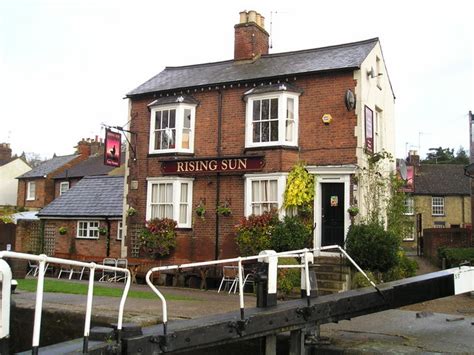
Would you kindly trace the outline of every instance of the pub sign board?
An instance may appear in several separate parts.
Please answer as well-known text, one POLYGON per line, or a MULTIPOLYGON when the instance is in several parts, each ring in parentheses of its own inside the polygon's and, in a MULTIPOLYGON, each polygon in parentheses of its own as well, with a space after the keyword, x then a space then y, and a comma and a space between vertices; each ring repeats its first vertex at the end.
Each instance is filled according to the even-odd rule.
POLYGON ((262 170, 265 164, 264 156, 242 156, 238 157, 218 157, 214 158, 192 159, 161 161, 161 169, 163 174, 203 174, 226 173, 236 174, 250 172, 258 171, 262 170))
POLYGON ((106 165, 115 167, 119 167, 121 162, 121 134, 107 129, 106 132, 105 140, 104 163, 106 165))

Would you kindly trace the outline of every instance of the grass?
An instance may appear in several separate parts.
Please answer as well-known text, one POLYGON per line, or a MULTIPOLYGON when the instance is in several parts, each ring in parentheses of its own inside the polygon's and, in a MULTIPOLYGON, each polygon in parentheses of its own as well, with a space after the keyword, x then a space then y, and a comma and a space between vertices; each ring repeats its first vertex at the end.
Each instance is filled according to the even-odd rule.
MULTIPOLYGON (((88 284, 58 280, 45 279, 44 286, 44 292, 70 294, 87 295, 88 284)), ((94 296, 121 297, 123 292, 123 288, 98 286, 94 285, 94 296)), ((18 289, 23 291, 32 292, 36 292, 37 286, 37 279, 18 279, 18 289)), ((158 296, 154 294, 151 290, 149 291, 129 290, 128 297, 132 298, 149 299, 154 299, 159 300, 158 296)), ((176 295, 169 293, 163 293, 167 300, 184 301, 197 301, 200 299, 184 296, 176 295)))

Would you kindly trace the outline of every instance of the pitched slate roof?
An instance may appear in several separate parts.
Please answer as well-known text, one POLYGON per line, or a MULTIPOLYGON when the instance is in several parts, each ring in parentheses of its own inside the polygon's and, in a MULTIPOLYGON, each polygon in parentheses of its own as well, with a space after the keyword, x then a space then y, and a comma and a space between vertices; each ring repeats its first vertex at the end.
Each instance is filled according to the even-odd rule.
POLYGON ((470 195, 470 178, 464 175, 464 165, 454 164, 425 164, 416 167, 414 186, 414 194, 427 195, 470 195))
POLYGON ((39 165, 26 173, 18 177, 18 179, 25 178, 30 178, 43 177, 53 172, 78 157, 80 155, 68 155, 66 156, 58 156, 44 162, 39 165))
POLYGON ((363 61, 378 42, 378 37, 368 40, 357 42, 326 47, 306 50, 264 55, 252 62, 246 61, 227 61, 178 67, 167 67, 160 73, 127 94, 128 97, 153 92, 218 84, 232 83, 258 79, 279 77, 283 76, 343 69, 352 69, 359 68, 363 61))
POLYGON ((71 217, 75 218, 102 217, 122 217, 123 200, 124 180, 123 176, 88 176, 79 181, 76 185, 49 204, 38 213, 39 218, 58 217, 71 217))
MULTIPOLYGON (((103 155, 96 155, 98 156, 93 156, 77 164, 72 167, 54 175, 52 179, 78 178, 86 176, 90 176, 107 175, 111 171, 115 169, 115 167, 104 165, 104 159, 103 155)), ((122 153, 121 158, 121 163, 123 164, 125 160, 125 154, 122 153)))

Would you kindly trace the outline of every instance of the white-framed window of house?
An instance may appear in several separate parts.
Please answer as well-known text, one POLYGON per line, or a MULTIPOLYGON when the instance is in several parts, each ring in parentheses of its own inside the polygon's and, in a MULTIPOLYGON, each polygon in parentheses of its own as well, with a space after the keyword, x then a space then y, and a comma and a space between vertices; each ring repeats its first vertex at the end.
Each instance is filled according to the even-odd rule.
POLYGON ((405 207, 405 211, 404 214, 407 215, 414 215, 414 200, 413 196, 411 196, 407 195, 404 202, 405 207))
POLYGON ((77 235, 76 233, 77 238, 92 239, 98 239, 99 237, 99 221, 78 221, 77 226, 77 235))
POLYGON ((432 198, 432 215, 435 216, 444 216, 445 214, 445 210, 444 206, 445 202, 444 197, 434 196, 432 198))
POLYGON ((150 136, 149 153, 168 153, 173 152, 194 153, 194 148, 195 104, 176 103, 178 104, 151 106, 150 109, 151 113, 150 124, 150 136))
POLYGON ((169 218, 176 221, 178 228, 191 228, 192 212, 193 179, 187 178, 149 178, 147 186, 147 200, 146 219, 149 220, 156 218, 169 218))
POLYGON ((403 240, 406 241, 412 241, 415 239, 415 235, 416 227, 415 229, 415 224, 414 222, 410 229, 409 234, 404 237, 403 240))
POLYGON ((70 186, 69 182, 65 181, 67 182, 61 182, 60 185, 59 190, 59 194, 60 196, 65 193, 65 192, 69 190, 70 186))
POLYGON ((30 201, 35 200, 36 196, 36 182, 34 181, 30 181, 28 182, 27 183, 27 193, 26 200, 30 201))
POLYGON ((117 240, 122 240, 123 236, 123 222, 121 221, 119 221, 117 225, 117 240))
POLYGON ((446 223, 443 221, 435 221, 434 224, 434 226, 432 227, 437 228, 446 228, 446 223))
POLYGON ((287 174, 275 173, 269 174, 251 174, 245 175, 245 216, 249 216, 253 214, 260 215, 272 209, 279 210, 281 215, 283 213, 282 209, 284 192, 286 185, 286 178, 287 174))
POLYGON ((286 145, 287 146, 298 146, 299 94, 287 92, 277 92, 254 95, 250 95, 246 97, 247 104, 246 111, 246 147, 257 147, 286 145))
POLYGON ((383 140, 384 134, 384 130, 383 111, 377 105, 375 108, 375 119, 373 123, 374 125, 374 152, 381 152, 384 148, 384 144, 383 140))

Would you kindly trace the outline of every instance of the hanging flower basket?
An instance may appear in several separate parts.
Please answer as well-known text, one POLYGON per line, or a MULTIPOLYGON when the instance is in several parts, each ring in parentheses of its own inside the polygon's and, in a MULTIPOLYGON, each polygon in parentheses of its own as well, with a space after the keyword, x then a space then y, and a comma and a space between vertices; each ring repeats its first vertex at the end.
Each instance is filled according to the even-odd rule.
POLYGON ((227 202, 223 203, 222 203, 217 206, 216 211, 219 214, 223 216, 230 216, 232 213, 232 211, 230 207, 228 206, 227 202))
POLYGON ((359 208, 356 206, 350 206, 347 211, 350 215, 350 216, 354 217, 358 215, 359 211, 359 208))
POLYGON ((126 214, 127 212, 127 216, 129 216, 129 217, 133 216, 137 214, 137 210, 135 208, 131 207, 127 210, 126 214))
POLYGON ((67 227, 63 226, 59 227, 58 231, 60 235, 66 235, 68 231, 67 227))
POLYGON ((206 209, 204 204, 201 202, 196 206, 195 210, 196 214, 202 219, 204 220, 205 218, 206 209))
POLYGON ((100 227, 99 230, 99 234, 102 235, 102 236, 107 234, 107 228, 105 227, 100 227))

